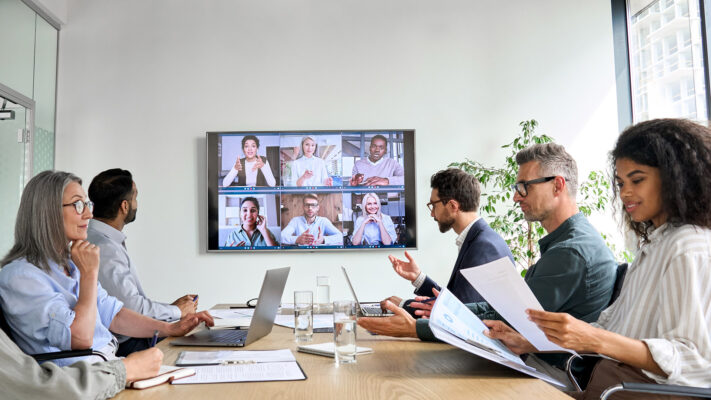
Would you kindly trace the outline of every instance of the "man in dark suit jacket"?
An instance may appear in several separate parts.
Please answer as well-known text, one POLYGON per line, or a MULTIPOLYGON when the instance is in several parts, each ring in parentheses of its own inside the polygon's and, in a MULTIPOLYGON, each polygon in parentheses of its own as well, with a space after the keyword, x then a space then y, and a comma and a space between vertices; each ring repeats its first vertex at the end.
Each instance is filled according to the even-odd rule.
MULTIPOLYGON (((461 302, 468 303, 483 301, 483 297, 474 289, 459 271, 466 268, 482 265, 506 256, 513 261, 513 257, 504 239, 494 231, 489 226, 477 213, 480 199, 480 184, 475 177, 459 169, 451 168, 435 173, 431 178, 431 191, 430 201, 427 205, 441 232, 446 232, 452 229, 458 234, 456 241, 459 251, 458 256, 448 283, 447 287, 461 302)), ((432 279, 423 273, 409 254, 405 252, 408 261, 400 260, 391 255, 389 258, 395 271, 402 277, 410 281, 415 287, 414 293, 420 296, 433 296, 433 288, 439 291, 441 287, 432 279)), ((415 308, 408 306, 413 300, 403 300, 395 296, 386 300, 400 305, 415 317, 419 316, 415 308)))

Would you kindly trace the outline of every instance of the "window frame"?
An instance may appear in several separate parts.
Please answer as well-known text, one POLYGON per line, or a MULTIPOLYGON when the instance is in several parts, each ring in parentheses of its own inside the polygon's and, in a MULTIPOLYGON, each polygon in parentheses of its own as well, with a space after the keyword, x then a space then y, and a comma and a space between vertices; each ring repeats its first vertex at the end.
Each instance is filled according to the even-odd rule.
MULTIPOLYGON (((621 131, 633 124, 633 113, 630 58, 629 47, 629 36, 627 8, 627 0, 611 0, 611 6, 616 84, 618 111, 618 126, 621 131)), ((711 121, 711 77, 709 67, 709 61, 711 57, 707 40, 711 35, 707 21, 711 21, 711 4, 711 0, 699 0, 701 27, 701 34, 704 76, 706 91, 705 95, 707 108, 706 119, 711 121)))

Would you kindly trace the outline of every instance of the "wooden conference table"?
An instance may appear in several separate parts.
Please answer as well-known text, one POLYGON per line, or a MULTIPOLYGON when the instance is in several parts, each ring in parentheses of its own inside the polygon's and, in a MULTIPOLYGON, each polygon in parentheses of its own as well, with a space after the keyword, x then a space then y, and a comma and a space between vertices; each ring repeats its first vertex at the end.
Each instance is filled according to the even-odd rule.
MULTIPOLYGON (((260 350, 291 349, 307 377, 305 381, 267 382, 187 385, 165 385, 142 390, 124 390, 115 399, 168 399, 172 400, 221 399, 406 399, 571 399, 567 395, 541 380, 532 378, 444 343, 423 342, 413 339, 401 339, 372 335, 358 326, 358 345, 373 348, 375 353, 358 356, 356 364, 336 366, 332 358, 297 352, 292 329, 275 325, 270 334, 245 348, 249 350, 260 350)), ((172 366, 182 350, 216 350, 229 348, 169 346, 170 337, 157 345, 164 353, 164 364, 172 366)), ((333 333, 315 333, 313 343, 321 343, 333 340, 333 333)))

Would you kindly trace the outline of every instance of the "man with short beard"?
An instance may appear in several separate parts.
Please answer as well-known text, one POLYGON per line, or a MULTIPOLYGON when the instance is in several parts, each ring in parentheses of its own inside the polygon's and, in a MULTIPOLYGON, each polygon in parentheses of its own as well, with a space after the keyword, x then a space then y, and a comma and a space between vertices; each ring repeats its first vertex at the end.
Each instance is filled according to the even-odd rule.
MULTIPOLYGON (((577 318, 587 322, 596 321, 601 311, 609 305, 616 276, 617 263, 600 235, 579 210, 576 203, 578 175, 576 162, 560 144, 537 144, 520 151, 515 157, 519 168, 517 182, 511 187, 514 192, 513 201, 519 204, 526 220, 540 222, 548 234, 538 241, 542 257, 526 272, 525 281, 545 311, 566 312, 577 318)), ((392 336, 417 337, 423 340, 436 340, 425 317, 417 320, 388 300, 382 306, 396 314, 388 318, 359 318, 358 324, 371 332, 392 336)), ((527 358, 527 364, 567 383, 566 373, 562 370, 566 356, 559 354, 541 354, 527 358)), ((465 305, 481 319, 500 320, 504 319, 486 302, 480 301, 465 305)), ((428 316, 432 304, 413 303, 418 309, 418 315, 428 316)), ((433 210, 435 218, 443 222, 448 221, 445 214, 438 217, 433 210)), ((410 273, 414 270, 404 263, 403 270, 410 273)))
MULTIPOLYGON (((186 294, 170 304, 163 303, 149 299, 142 289, 135 266, 128 255, 125 243, 127 237, 122 231, 125 225, 135 220, 137 211, 137 188, 129 171, 116 168, 103 171, 92 180, 88 190, 89 197, 94 203, 93 218, 89 223, 87 240, 100 248, 99 283, 108 293, 122 301, 127 308, 152 318, 164 321, 175 321, 187 314, 194 313, 197 308, 197 294, 186 294)), ((150 347, 151 338, 131 338, 116 334, 119 344, 117 355, 124 356, 150 347)))
MULTIPOLYGON (((482 297, 466 280, 459 270, 484 264, 508 256, 513 262, 513 257, 504 239, 489 227, 485 220, 478 215, 478 209, 480 197, 480 184, 474 176, 454 167, 435 173, 431 178, 431 196, 427 205, 434 220, 438 224, 440 232, 444 233, 452 229, 458 235, 455 242, 458 248, 458 256, 448 282, 447 287, 457 298, 466 303, 484 301, 482 297)), ((415 286, 415 294, 422 296, 433 296, 433 289, 440 290, 440 286, 433 280, 422 272, 408 252, 404 253, 409 261, 401 261, 390 254, 389 259, 396 272, 415 286)), ((388 300, 403 307, 415 317, 415 310, 409 306, 412 300, 403 300, 393 295, 388 300)))

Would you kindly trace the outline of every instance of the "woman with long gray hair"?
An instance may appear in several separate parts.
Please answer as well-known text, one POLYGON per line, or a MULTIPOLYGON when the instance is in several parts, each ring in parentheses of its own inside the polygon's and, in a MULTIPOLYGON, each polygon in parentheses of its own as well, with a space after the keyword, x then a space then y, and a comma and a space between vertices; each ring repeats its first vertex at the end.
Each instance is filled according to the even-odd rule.
MULTIPOLYGON (((71 173, 55 171, 45 171, 31 179, 23 192, 15 226, 15 244, 0 263, 0 303, 18 346, 28 354, 92 348, 114 359, 118 343, 111 332, 134 337, 151 337, 156 330, 162 336, 182 336, 191 330, 202 320, 212 325, 212 318, 205 312, 185 316, 179 322, 172 324, 152 319, 125 308, 121 302, 107 293, 98 282, 99 248, 86 241, 88 222, 92 217, 93 203, 87 199, 79 178, 71 173)), ((54 361, 60 366, 74 363, 78 358, 54 361)))

